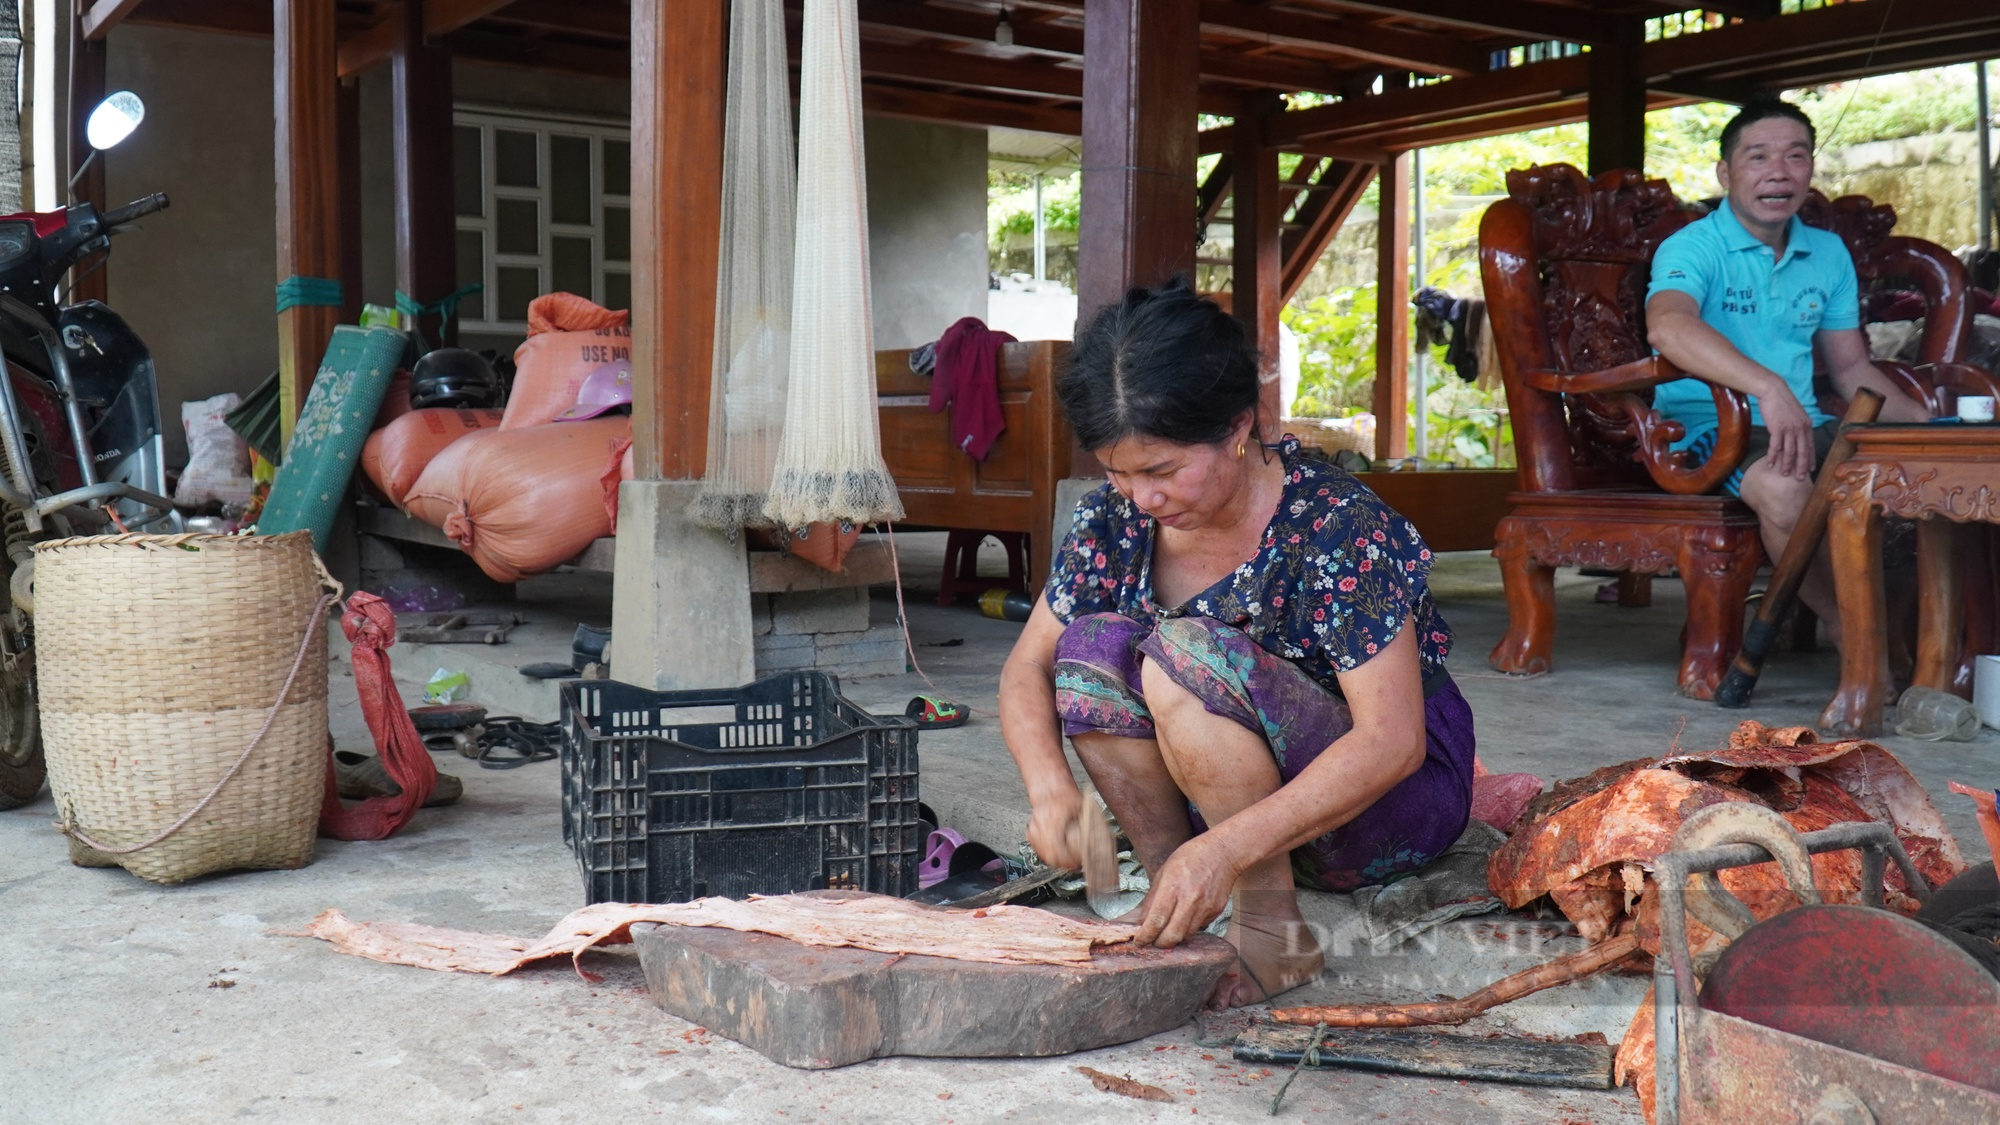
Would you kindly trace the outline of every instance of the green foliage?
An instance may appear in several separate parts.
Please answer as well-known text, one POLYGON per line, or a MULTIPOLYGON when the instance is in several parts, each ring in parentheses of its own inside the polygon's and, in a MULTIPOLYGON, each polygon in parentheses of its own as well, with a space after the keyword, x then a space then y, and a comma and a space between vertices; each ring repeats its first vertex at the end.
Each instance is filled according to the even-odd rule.
POLYGON ((1815 124, 1821 148, 1945 132, 1970 132, 1976 127, 1975 81, 1971 68, 1963 65, 1882 76, 1799 91, 1796 99, 1815 124))
POLYGON ((1298 417, 1344 417, 1370 409, 1374 372, 1376 285, 1368 284, 1302 302, 1294 301, 1281 312, 1282 321, 1300 338, 1300 384, 1293 412, 1298 417))
MULTIPOLYGON (((989 247, 1003 248, 1010 236, 1032 237, 1034 226, 1034 188, 1032 176, 1025 177, 1025 185, 1008 185, 995 191, 992 181, 1001 177, 999 173, 989 173, 989 247)), ((1045 179, 1043 185, 1043 203, 1045 223, 1050 231, 1061 231, 1073 234, 1078 228, 1080 213, 1080 177, 1072 176, 1045 179)))
POLYGON ((1469 468, 1507 467, 1514 463, 1512 433, 1503 390, 1486 391, 1462 380, 1433 353, 1431 385, 1426 398, 1427 459, 1469 468))

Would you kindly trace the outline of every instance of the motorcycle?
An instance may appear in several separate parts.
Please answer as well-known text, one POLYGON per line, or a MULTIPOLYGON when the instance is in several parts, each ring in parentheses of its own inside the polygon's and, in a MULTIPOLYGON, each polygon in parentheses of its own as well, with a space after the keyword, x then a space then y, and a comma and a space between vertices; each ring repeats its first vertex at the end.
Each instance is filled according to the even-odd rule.
MULTIPOLYGON (((165 193, 157 193, 102 213, 87 201, 54 211, 0 216, 0 356, 4 356, 5 377, 0 379, 0 550, 0 724, 0 811, 25 804, 37 795, 45 775, 35 691, 33 628, 34 543, 82 534, 177 530, 181 522, 166 494, 163 430, 153 361, 145 345, 121 317, 98 300, 62 305, 57 290, 64 277, 100 265, 114 235, 169 205, 165 193)), ((120 91, 93 112, 88 131, 94 151, 123 140, 144 114, 136 95, 120 91)))

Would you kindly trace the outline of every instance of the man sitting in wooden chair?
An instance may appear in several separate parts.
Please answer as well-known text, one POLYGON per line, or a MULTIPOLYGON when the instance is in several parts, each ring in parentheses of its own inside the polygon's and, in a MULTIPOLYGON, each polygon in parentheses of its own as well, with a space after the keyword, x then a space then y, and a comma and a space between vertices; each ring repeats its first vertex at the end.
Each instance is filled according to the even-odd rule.
MULTIPOLYGON (((1764 547, 1772 559, 1779 558, 1813 489, 1813 479, 1833 440, 1836 422, 1819 409, 1812 389, 1815 347, 1840 397, 1850 398, 1863 386, 1883 394, 1882 422, 1924 422, 1929 410, 1904 393, 1873 365, 1860 322, 1856 270, 1839 236, 1804 224, 1798 216, 1810 189, 1814 163, 1815 127, 1798 107, 1771 96, 1750 102, 1722 131, 1717 177, 1728 198, 1713 213, 1666 238, 1655 255, 1646 309, 1649 340, 1659 353, 1684 371, 1750 395, 1752 429, 1742 465, 1723 485, 1757 512, 1764 547)), ((1711 392, 1692 377, 1664 384, 1656 390, 1655 409, 1687 430, 1677 448, 1690 448, 1698 461, 1713 447, 1718 423, 1711 392)), ((1822 553, 1803 583, 1799 596, 1827 624, 1831 639, 1838 644, 1838 620, 1828 566, 1822 553)))

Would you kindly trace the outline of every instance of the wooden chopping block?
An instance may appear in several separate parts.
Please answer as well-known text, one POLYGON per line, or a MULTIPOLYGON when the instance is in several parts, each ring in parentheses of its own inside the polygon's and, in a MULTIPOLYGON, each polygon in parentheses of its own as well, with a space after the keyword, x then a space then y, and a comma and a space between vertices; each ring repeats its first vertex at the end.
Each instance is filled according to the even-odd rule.
POLYGON ((1127 1042, 1183 1025, 1195 1014, 1237 956, 1222 939, 1201 933, 1175 949, 1098 950, 1088 965, 1007 965, 804 945, 776 936, 723 929, 639 923, 631 931, 655 1002, 667 1012, 717 1032, 785 1065, 819 1070, 890 1055, 933 1057, 1027 1057, 1059 1055, 1127 1042))

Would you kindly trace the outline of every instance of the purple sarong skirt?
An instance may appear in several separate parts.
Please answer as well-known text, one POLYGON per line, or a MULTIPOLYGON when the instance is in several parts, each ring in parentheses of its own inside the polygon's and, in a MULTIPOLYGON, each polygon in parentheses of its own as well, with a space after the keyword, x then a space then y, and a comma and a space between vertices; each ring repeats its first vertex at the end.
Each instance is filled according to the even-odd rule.
MULTIPOLYGON (((1201 700, 1207 710, 1259 734, 1269 744, 1283 780, 1289 782, 1353 725, 1347 703, 1288 661, 1265 650, 1241 630, 1206 617, 1177 617, 1161 621, 1156 629, 1115 613, 1081 616, 1065 629, 1056 648, 1056 701, 1066 736, 1093 732, 1146 740, 1154 737, 1153 721, 1142 696, 1140 660, 1153 660, 1177 684, 1201 700)), ((1294 875, 1302 885, 1335 892, 1390 882, 1427 864, 1454 843, 1467 825, 1471 801, 1475 739, 1470 708, 1448 675, 1426 685, 1425 720, 1427 751, 1423 765, 1349 822, 1293 850, 1294 875)), ((1197 809, 1190 805, 1191 824, 1198 833, 1207 827, 1197 809)))

